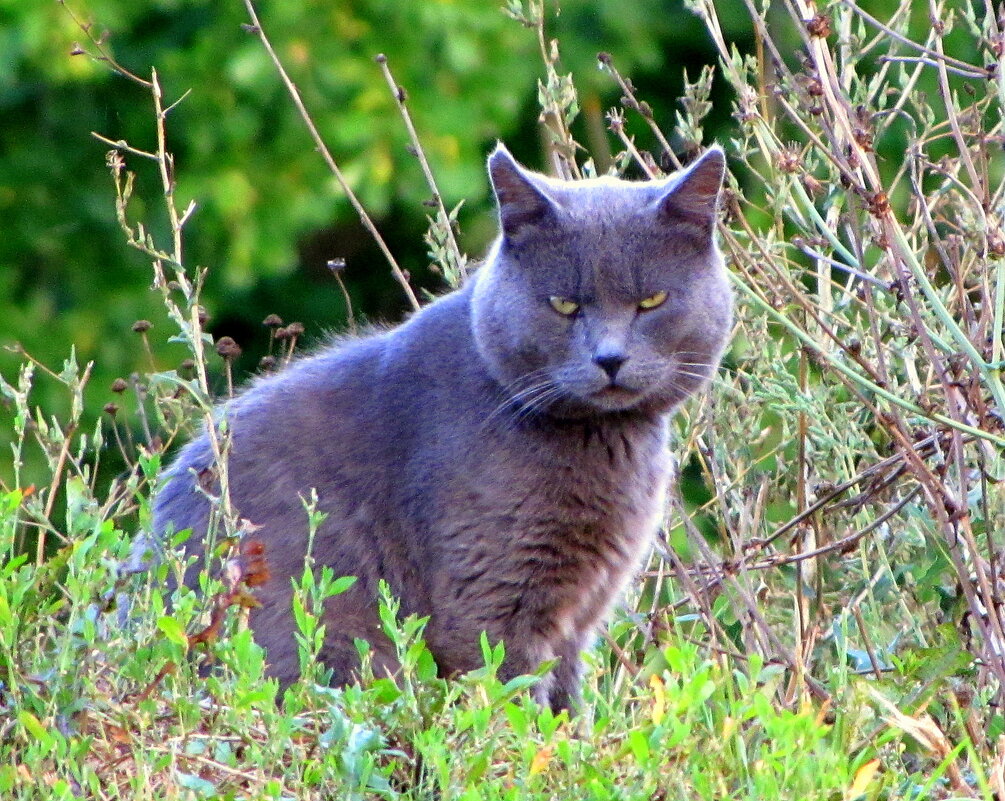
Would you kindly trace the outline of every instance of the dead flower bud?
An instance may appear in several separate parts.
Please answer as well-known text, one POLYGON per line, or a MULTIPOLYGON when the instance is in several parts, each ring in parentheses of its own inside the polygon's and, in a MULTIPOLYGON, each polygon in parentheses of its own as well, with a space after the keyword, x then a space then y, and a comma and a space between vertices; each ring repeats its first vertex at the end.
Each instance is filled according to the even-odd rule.
POLYGON ((857 144, 865 151, 873 151, 873 136, 872 132, 866 129, 856 127, 853 131, 853 135, 857 144))
POLYGON ((128 387, 127 383, 124 379, 120 378, 116 378, 111 385, 111 391, 117 393, 121 393, 125 391, 128 387))
POLYGON ((113 417, 115 416, 119 408, 117 404, 113 403, 108 403, 103 407, 103 411, 113 417))
POLYGON ((262 321, 262 325, 271 328, 280 328, 283 324, 282 318, 275 314, 270 314, 262 321))
POLYGON ((304 333, 305 329, 302 323, 298 322, 291 322, 286 328, 289 337, 296 337, 301 335, 304 333))
POLYGON ((823 191, 823 186, 821 182, 813 176, 807 173, 801 177, 801 179, 804 187, 809 195, 816 197, 821 195, 823 191))
POLYGON ((831 21, 829 16, 825 13, 821 13, 806 22, 807 31, 814 37, 825 38, 831 34, 831 21))
POLYGON ((218 354, 225 359, 229 361, 239 357, 242 351, 240 347, 232 337, 224 336, 217 341, 215 346, 218 354))
POLYGON ((1005 235, 999 230, 995 230, 988 234, 988 250, 991 256, 995 258, 1001 258, 1005 257, 1005 235))
POLYGON ((267 372, 275 368, 276 364, 276 359, 272 356, 263 356, 259 362, 259 368, 263 371, 267 372))
POLYGON ((883 217, 890 213, 891 208, 889 199, 885 192, 879 191, 874 194, 868 199, 869 213, 876 217, 883 217))
POLYGON ((150 321, 141 319, 134 322, 131 328, 133 332, 140 333, 144 333, 152 328, 152 324, 150 321))
POLYGON ((802 166, 802 159, 797 147, 790 145, 782 148, 776 155, 776 165, 780 172, 790 174, 798 172, 802 166))
POLYGON ((346 260, 342 257, 337 257, 329 260, 327 263, 327 267, 331 272, 336 273, 343 272, 346 268, 346 260))

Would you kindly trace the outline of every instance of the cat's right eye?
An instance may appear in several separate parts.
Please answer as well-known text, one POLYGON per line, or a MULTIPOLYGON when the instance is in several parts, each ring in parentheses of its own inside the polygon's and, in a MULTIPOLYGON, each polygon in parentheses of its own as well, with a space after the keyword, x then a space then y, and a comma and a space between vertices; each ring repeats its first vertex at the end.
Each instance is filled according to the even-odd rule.
POLYGON ((557 296, 552 296, 548 299, 550 305, 555 311, 564 316, 573 316, 578 312, 580 305, 574 301, 557 296))

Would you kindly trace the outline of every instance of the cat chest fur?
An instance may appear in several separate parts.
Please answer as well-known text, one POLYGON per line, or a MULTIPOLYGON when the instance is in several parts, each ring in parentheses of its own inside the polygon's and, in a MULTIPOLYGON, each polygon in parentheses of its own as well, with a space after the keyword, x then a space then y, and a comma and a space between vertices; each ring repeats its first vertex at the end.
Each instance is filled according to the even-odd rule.
POLYGON ((467 498, 452 498, 441 508, 465 510, 458 518, 438 521, 450 534, 441 539, 454 597, 482 601, 484 621, 503 619, 532 602, 539 614, 527 621, 544 634, 572 635, 594 625, 639 563, 659 522, 669 473, 662 427, 657 421, 541 423, 533 433, 521 432, 510 443, 498 442, 483 457, 479 476, 492 476, 467 487, 467 498))

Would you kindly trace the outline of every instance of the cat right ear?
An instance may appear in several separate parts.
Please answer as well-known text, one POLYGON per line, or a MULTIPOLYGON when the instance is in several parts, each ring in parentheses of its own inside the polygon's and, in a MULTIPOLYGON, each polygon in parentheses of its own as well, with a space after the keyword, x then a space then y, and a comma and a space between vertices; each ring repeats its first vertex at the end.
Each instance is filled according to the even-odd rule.
POLYGON ((726 162, 724 153, 719 146, 714 145, 692 164, 676 175, 667 192, 660 201, 661 212, 665 219, 675 224, 688 226, 707 236, 711 235, 717 216, 717 207, 725 172, 726 162))
POLYGON ((501 141, 488 158, 488 170, 498 205, 501 227, 505 236, 511 237, 517 234, 523 227, 540 225, 554 213, 554 206, 551 200, 537 187, 530 176, 513 158, 501 141))

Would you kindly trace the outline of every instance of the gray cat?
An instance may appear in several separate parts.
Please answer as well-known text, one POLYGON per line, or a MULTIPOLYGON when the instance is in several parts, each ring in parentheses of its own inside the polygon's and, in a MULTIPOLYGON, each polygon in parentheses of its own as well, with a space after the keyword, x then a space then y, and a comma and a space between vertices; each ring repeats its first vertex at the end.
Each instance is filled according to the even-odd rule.
MULTIPOLYGON (((354 637, 370 641, 376 672, 395 671, 394 652, 379 626, 375 598, 380 578, 401 598, 401 615, 430 616, 425 637, 442 676, 481 666, 480 633, 506 644, 501 679, 535 670, 543 660, 560 660, 535 688, 537 699, 557 710, 576 706, 580 686, 581 654, 642 560, 660 523, 669 474, 667 416, 715 371, 731 324, 731 292, 713 233, 725 159, 718 147, 668 180, 633 183, 609 178, 566 183, 524 170, 500 144, 487 162, 499 209, 501 232, 484 265, 463 288, 442 297, 393 330, 339 343, 256 383, 224 407, 233 435, 229 469, 232 500, 240 515, 259 527, 253 534, 271 571, 249 620, 257 641, 266 648, 271 673, 284 684, 296 679, 299 669, 291 606, 291 579, 302 573, 309 535, 302 499, 314 488, 327 518, 316 533, 315 562, 359 579, 350 591, 327 601, 322 658, 338 684, 351 681, 359 662, 354 637)), ((188 553, 199 552, 210 506, 195 484, 214 461, 205 434, 180 451, 154 504, 158 532, 193 528, 188 553)))

